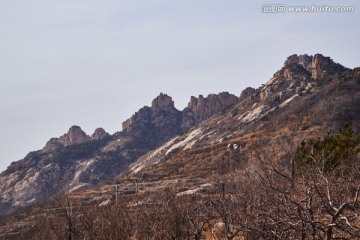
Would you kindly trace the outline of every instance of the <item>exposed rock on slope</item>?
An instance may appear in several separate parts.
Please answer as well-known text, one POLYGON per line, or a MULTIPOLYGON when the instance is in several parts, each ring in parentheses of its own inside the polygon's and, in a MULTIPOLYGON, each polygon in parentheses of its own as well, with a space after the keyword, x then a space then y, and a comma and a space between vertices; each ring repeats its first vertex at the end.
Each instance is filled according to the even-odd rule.
POLYGON ((110 134, 106 132, 103 128, 97 128, 93 134, 91 135, 91 139, 94 140, 99 140, 110 135, 110 134))
POLYGON ((83 143, 91 140, 91 136, 90 138, 79 126, 72 126, 68 131, 67 133, 62 136, 58 138, 53 138, 49 140, 43 150, 43 151, 47 152, 56 150, 62 147, 70 146, 70 145, 83 143))
MULTIPOLYGON (((314 135, 331 131, 335 132, 346 122, 352 123, 353 128, 359 130, 360 122, 360 94, 360 78, 358 74, 359 70, 351 70, 333 62, 331 59, 318 54, 313 57, 306 55, 292 55, 286 60, 282 69, 275 73, 273 77, 268 82, 258 89, 247 88, 241 94, 240 100, 221 115, 216 115, 200 124, 182 136, 177 136, 155 150, 144 155, 136 162, 131 165, 127 174, 135 174, 141 171, 150 176, 169 176, 179 171, 180 165, 183 174, 194 175, 209 167, 210 162, 215 161, 217 155, 222 156, 228 154, 226 146, 235 144, 237 149, 243 145, 252 146, 248 142, 253 142, 257 139, 249 141, 248 133, 265 140, 266 144, 260 144, 264 148, 272 147, 270 142, 280 136, 285 136, 291 133, 294 142, 300 139, 308 138, 314 135), (323 78, 318 78, 319 71, 328 79, 324 82, 323 78), (203 160, 197 155, 208 156, 203 160), (312 78, 314 73, 316 78, 312 78)), ((250 159, 250 156, 246 156, 241 153, 242 159, 250 159)), ((218 161, 227 157, 218 157, 218 161)), ((177 176, 182 179, 185 175, 177 176)))
POLYGON ((292 55, 285 61, 284 68, 290 67, 296 65, 300 66, 305 70, 310 73, 313 79, 317 79, 325 77, 327 75, 333 75, 337 73, 340 73, 345 70, 345 67, 344 67, 339 64, 334 62, 330 57, 326 57, 320 54, 315 54, 314 56, 304 55, 299 55, 299 56, 295 54, 296 55, 292 55))
POLYGON ((0 174, 0 198, 2 207, 2 214, 20 206, 24 206, 47 198, 61 191, 76 191, 93 186, 113 178, 119 174, 130 164, 146 153, 161 145, 165 142, 186 130, 202 120, 216 113, 231 104, 236 98, 229 94, 223 93, 219 95, 211 95, 205 101, 205 107, 200 111, 195 109, 193 113, 198 117, 183 127, 184 113, 176 109, 172 98, 165 94, 161 94, 152 101, 151 107, 145 106, 123 123, 123 131, 110 136, 102 127, 97 129, 90 137, 77 126, 72 126, 67 133, 60 137, 50 139, 42 150, 30 153, 22 160, 12 163, 7 170, 0 174))
POLYGON ((230 94, 227 92, 223 92, 219 94, 210 94, 205 98, 201 95, 197 98, 192 96, 187 108, 182 111, 177 110, 174 105, 172 98, 165 94, 161 94, 152 102, 151 107, 144 107, 123 123, 123 130, 125 133, 129 133, 135 136, 144 137, 144 131, 151 137, 151 141, 156 145, 165 141, 189 129, 224 109, 236 103, 239 99, 234 95, 230 94))
POLYGON ((130 118, 123 123, 123 132, 128 135, 132 135, 130 136, 137 139, 138 146, 144 146, 144 145, 152 147, 157 146, 174 136, 181 133, 180 123, 181 121, 181 112, 175 108, 174 103, 171 97, 162 93, 152 101, 151 107, 146 106, 142 108, 137 112, 130 118))
MULTIPOLYGON (((5 171, 0 174, 0 200, 7 207, 2 209, 0 213, 5 213, 15 207, 25 206, 29 204, 38 202, 41 198, 43 200, 61 191, 72 191, 99 183, 101 180, 106 179, 106 175, 110 173, 113 169, 102 170, 97 161, 101 160, 95 156, 101 152, 101 148, 112 138, 103 130, 98 129, 93 135, 93 140, 77 126, 72 126, 67 133, 60 137, 50 139, 42 150, 29 153, 24 159, 12 163, 5 171), (99 171, 95 175, 92 174, 93 171, 99 171)), ((124 163, 116 162, 112 166, 119 168, 124 163)), ((108 162, 105 156, 102 163, 105 167, 108 162)))
POLYGON ((230 94, 227 92, 223 92, 219 94, 210 94, 205 98, 201 95, 197 98, 193 96, 191 98, 187 108, 184 109, 182 113, 183 117, 182 122, 182 129, 187 130, 193 126, 205 120, 224 109, 225 109, 234 104, 240 99, 234 95, 230 94))
POLYGON ((282 68, 263 86, 257 89, 247 88, 242 93, 240 99, 228 93, 212 94, 206 97, 192 97, 188 106, 182 111, 175 109, 173 100, 167 94, 161 94, 153 100, 151 106, 145 106, 123 123, 123 131, 110 135, 102 129, 97 129, 90 137, 77 126, 71 127, 67 133, 60 137, 51 139, 42 150, 30 153, 22 160, 12 163, 7 170, 0 174, 0 200, 3 213, 15 208, 37 202, 64 190, 72 192, 91 187, 113 179, 128 168, 130 175, 141 171, 160 178, 164 176, 186 178, 187 174, 194 173, 204 181, 214 172, 218 172, 219 166, 230 159, 234 159, 243 163, 247 161, 246 149, 257 141, 264 141, 261 146, 265 148, 272 147, 269 143, 275 136, 291 134, 294 141, 301 139, 303 135, 310 136, 315 133, 337 130, 345 122, 351 123, 354 130, 359 131, 360 107, 360 69, 350 70, 336 63, 329 58, 318 54, 314 56, 294 55, 289 57, 282 68))

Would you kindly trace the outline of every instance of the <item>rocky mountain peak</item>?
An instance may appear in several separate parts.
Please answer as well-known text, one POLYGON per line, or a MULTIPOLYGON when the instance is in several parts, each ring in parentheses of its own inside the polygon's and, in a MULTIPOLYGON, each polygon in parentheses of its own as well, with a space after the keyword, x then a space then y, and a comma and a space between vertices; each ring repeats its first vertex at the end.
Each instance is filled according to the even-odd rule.
POLYGON ((69 145, 82 143, 90 140, 90 137, 78 126, 74 126, 70 127, 67 133, 61 137, 60 138, 64 146, 69 146, 69 145))
POLYGON ((43 149, 43 151, 48 152, 56 150, 62 147, 65 147, 70 145, 83 143, 91 140, 90 136, 87 135, 81 128, 82 127, 77 126, 73 125, 75 126, 70 127, 67 133, 62 136, 58 138, 51 138, 47 143, 43 149))
POLYGON ((188 108, 190 108, 194 113, 203 114, 205 110, 210 112, 214 111, 218 111, 221 106, 230 105, 235 103, 238 99, 236 96, 227 92, 221 92, 223 93, 215 94, 210 94, 205 98, 204 99, 203 95, 199 95, 198 99, 197 97, 191 96, 190 102, 188 104, 188 108))
POLYGON ((294 70, 298 72, 300 71, 295 66, 301 67, 311 74, 312 79, 317 79, 322 78, 328 74, 332 75, 336 73, 339 73, 345 69, 344 67, 339 64, 335 63, 330 57, 326 57, 321 54, 315 54, 314 56, 310 56, 306 54, 300 55, 295 54, 288 57, 284 64, 283 71, 285 78, 290 78, 291 80, 294 70))
POLYGON ((342 73, 346 68, 339 64, 334 62, 330 57, 326 57, 321 54, 316 54, 313 56, 305 54, 301 55, 294 54, 288 57, 285 62, 283 68, 276 72, 273 77, 263 86, 260 95, 261 101, 265 101, 270 100, 270 101, 278 104, 293 96, 296 94, 305 95, 310 92, 313 87, 317 84, 317 80, 326 79, 332 79, 334 75, 342 73))
POLYGON ((151 106, 152 109, 156 110, 166 108, 175 108, 174 106, 174 102, 171 97, 166 94, 162 93, 160 93, 160 95, 153 100, 151 106))
POLYGON ((306 54, 302 55, 299 55, 295 54, 288 57, 284 64, 284 68, 297 64, 301 66, 306 70, 309 72, 311 72, 312 68, 312 62, 313 56, 310 56, 306 54))
POLYGON ((91 135, 91 139, 94 140, 98 140, 110 135, 110 134, 106 132, 103 128, 97 128, 93 134, 91 135))
POLYGON ((183 113, 182 128, 187 129, 204 120, 210 117, 216 113, 236 103, 240 99, 234 95, 227 92, 223 92, 218 94, 209 94, 206 98, 202 94, 197 97, 191 96, 190 102, 188 104, 187 108, 184 109, 183 113))
POLYGON ((317 79, 323 77, 325 69, 330 65, 331 65, 335 64, 333 60, 329 57, 326 57, 320 54, 315 54, 312 60, 312 77, 313 79, 317 79))
POLYGON ((192 96, 188 105, 183 111, 180 111, 175 108, 174 103, 171 97, 163 93, 162 93, 152 101, 151 107, 144 106, 130 118, 122 123, 124 133, 132 133, 133 135, 145 137, 145 133, 151 133, 155 143, 158 138, 159 142, 174 136, 191 128, 197 124, 226 108, 236 103, 240 99, 234 95, 227 92, 223 92, 218 94, 210 94, 206 97, 200 95, 197 97, 192 96))
POLYGON ((165 128, 172 136, 172 129, 178 133, 177 129, 180 129, 177 125, 179 121, 181 112, 176 109, 173 101, 171 97, 163 93, 162 93, 152 101, 151 107, 146 106, 142 108, 131 117, 122 123, 124 133, 125 132, 134 132, 132 133, 139 136, 145 131, 157 129, 158 133, 163 132, 163 130, 165 135, 165 128))

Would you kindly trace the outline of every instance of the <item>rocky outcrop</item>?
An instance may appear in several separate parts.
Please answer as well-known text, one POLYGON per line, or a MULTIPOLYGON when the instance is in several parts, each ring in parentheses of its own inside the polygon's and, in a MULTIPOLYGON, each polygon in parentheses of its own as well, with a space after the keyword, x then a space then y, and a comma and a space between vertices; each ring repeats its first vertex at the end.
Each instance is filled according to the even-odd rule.
POLYGON ((78 144, 86 142, 91 140, 91 137, 86 134, 79 126, 73 126, 71 127, 70 127, 67 133, 62 136, 58 138, 51 138, 47 143, 43 149, 44 152, 48 152, 57 150, 57 149, 75 144, 78 144))
POLYGON ((161 94, 153 100, 151 105, 151 109, 154 111, 157 111, 167 109, 175 109, 174 102, 171 97, 163 93, 159 93, 161 94))
POLYGON ((299 65, 300 65, 309 72, 311 72, 312 68, 312 58, 313 60, 312 56, 310 56, 306 54, 304 55, 300 55, 299 58, 299 65))
POLYGON ((271 79, 262 87, 260 95, 261 101, 270 101, 278 104, 291 97, 297 94, 300 95, 306 95, 310 91, 312 87, 318 84, 323 80, 330 81, 334 75, 343 73, 346 68, 339 64, 334 62, 330 57, 326 57, 320 54, 317 54, 313 56, 306 55, 297 55, 295 54, 288 57, 285 62, 283 68, 275 73, 272 79, 271 79))
POLYGON ((315 54, 314 56, 310 56, 306 54, 304 55, 297 55, 295 54, 288 57, 284 64, 284 74, 286 78, 292 78, 289 74, 290 71, 288 69, 294 66, 299 66, 311 74, 312 79, 318 79, 326 77, 328 75, 333 75, 337 73, 340 73, 346 69, 346 68, 339 64, 334 62, 330 57, 326 57, 321 54, 315 54))
POLYGON ((106 132, 103 128, 97 128, 93 134, 91 135, 91 139, 94 140, 99 140, 105 137, 110 135, 110 134, 106 132))
POLYGON ((205 99, 202 94, 197 97, 192 96, 188 105, 183 111, 182 128, 186 130, 210 117, 224 109, 236 103, 239 99, 234 95, 227 92, 223 92, 218 94, 209 94, 205 99))
POLYGON ((180 112, 175 108, 174 103, 171 97, 165 94, 161 93, 159 96, 152 101, 151 107, 146 106, 142 108, 137 112, 130 118, 123 122, 122 126, 124 132, 130 132, 137 129, 137 130, 142 129, 148 127, 162 127, 168 125, 175 125, 177 121, 176 117, 177 118, 180 112), (168 117, 168 119, 165 118, 168 117))
POLYGON ((78 126, 73 126, 68 130, 67 134, 64 135, 59 139, 61 143, 65 146, 82 143, 86 142, 90 140, 90 137, 78 126))
POLYGON ((306 54, 302 55, 299 55, 299 56, 296 54, 289 56, 286 61, 285 60, 284 67, 285 67, 298 64, 299 65, 303 67, 306 70, 310 72, 311 72, 312 68, 312 61, 313 57, 306 54))
POLYGON ((175 108, 174 103, 171 97, 163 93, 162 93, 152 101, 151 107, 146 106, 142 108, 137 112, 130 118, 124 121, 122 125, 124 133, 129 134, 135 138, 139 138, 138 139, 139 144, 145 142, 153 146, 156 146, 161 143, 180 133, 181 133, 180 123, 181 119, 181 112, 175 108))
POLYGON ((320 78, 322 76, 323 72, 327 66, 334 63, 329 57, 325 57, 320 54, 316 54, 313 59, 312 64, 312 75, 314 79, 320 78))
POLYGON ((187 107, 182 111, 177 110, 171 97, 162 93, 152 101, 151 107, 146 106, 141 109, 130 118, 122 123, 123 131, 144 137, 147 133, 151 132, 152 138, 152 142, 159 142, 186 131, 194 126, 224 109, 234 104, 238 101, 238 97, 227 92, 223 92, 219 94, 210 94, 206 97, 201 96, 197 97, 191 97, 187 107))
POLYGON ((256 90, 254 88, 248 87, 241 92, 239 100, 245 99, 246 98, 256 93, 256 90))

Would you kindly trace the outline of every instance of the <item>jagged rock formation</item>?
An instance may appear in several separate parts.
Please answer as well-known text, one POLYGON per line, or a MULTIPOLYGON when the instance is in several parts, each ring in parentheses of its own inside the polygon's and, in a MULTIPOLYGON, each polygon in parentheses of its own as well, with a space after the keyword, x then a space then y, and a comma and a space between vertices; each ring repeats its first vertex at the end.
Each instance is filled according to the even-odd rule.
POLYGON ((86 134, 79 126, 74 126, 70 127, 67 133, 62 136, 58 138, 53 138, 48 141, 43 150, 43 151, 48 152, 54 151, 60 148, 68 146, 75 144, 78 144, 86 142, 91 140, 91 137, 86 134))
POLYGON ((230 94, 227 92, 223 92, 219 94, 209 94, 205 99, 202 94, 197 98, 193 96, 191 98, 187 108, 183 109, 183 113, 182 128, 186 130, 199 123, 205 120, 216 113, 236 103, 239 99, 234 95, 230 94))
POLYGON ((169 114, 167 115, 175 116, 179 114, 179 111, 175 108, 174 103, 171 97, 165 94, 161 93, 159 96, 152 101, 151 107, 146 106, 142 108, 137 112, 130 118, 123 122, 122 126, 124 132, 130 132, 135 130, 153 126, 154 127, 161 127, 167 125, 169 122, 171 126, 172 125, 176 124, 176 121, 166 121, 164 114, 169 114))
POLYGON ((298 56, 299 55, 295 54, 288 57, 284 64, 284 67, 293 65, 297 64, 301 66, 306 70, 309 72, 313 71, 312 70, 312 61, 313 57, 308 55, 307 54, 298 56))
POLYGON ((71 192, 91 187, 117 176, 130 164, 146 153, 159 146, 170 139, 180 134, 233 103, 238 98, 227 93, 222 93, 218 95, 212 94, 204 100, 205 105, 200 104, 198 109, 192 102, 193 107, 183 111, 177 110, 171 97, 162 93, 152 101, 151 107, 145 106, 123 123, 123 131, 112 135, 108 134, 103 128, 97 128, 90 138, 79 126, 72 126, 67 133, 60 137, 50 139, 42 150, 29 153, 25 158, 10 165, 7 170, 0 174, 0 197, 2 208, 1 214, 7 212, 15 207, 24 206, 38 201, 64 190, 71 192), (196 117, 185 128, 183 125, 185 111, 190 111, 196 117))
POLYGON ((122 124, 123 128, 123 132, 133 137, 138 139, 137 141, 139 146, 144 144, 148 146, 157 146, 167 140, 176 135, 181 133, 180 123, 181 119, 181 112, 175 108, 174 103, 171 97, 162 93, 152 101, 151 107, 146 106, 142 108, 131 117, 122 124))
MULTIPOLYGON (((359 108, 360 100, 360 84, 360 68, 351 70, 333 62, 331 59, 318 54, 313 57, 306 55, 292 55, 286 60, 284 65, 268 82, 258 89, 247 88, 241 93, 239 101, 229 108, 222 114, 216 115, 200 124, 183 135, 172 139, 155 150, 144 155, 136 162, 130 166, 128 173, 136 174, 142 172, 150 176, 157 176, 156 170, 160 170, 164 176, 175 175, 174 178, 182 179, 190 175, 206 175, 210 164, 218 160, 217 164, 224 159, 229 159, 229 148, 225 146, 237 146, 237 151, 244 151, 243 146, 251 146, 256 140, 261 141, 260 147, 272 151, 270 142, 281 136, 291 135, 294 141, 330 131, 335 132, 346 122, 350 122, 355 130, 360 131, 360 112, 359 108)), ((240 162, 251 158, 251 154, 247 155, 237 152, 241 157, 240 162)), ((217 165, 215 163, 211 169, 216 169, 217 165)))
MULTIPOLYGON (((339 64, 335 63, 330 57, 326 57, 320 54, 315 54, 314 56, 304 55, 299 55, 294 54, 294 55, 289 56, 285 62, 284 67, 285 68, 289 68, 295 65, 299 67, 300 66, 305 70, 311 74, 312 79, 317 79, 322 78, 329 74, 332 75, 337 74, 335 73, 340 73, 345 70, 345 68, 339 64)), ((290 78, 292 76, 285 73, 285 77, 290 78)))
POLYGON ((227 92, 223 92, 218 94, 210 94, 205 98, 201 95, 197 98, 192 96, 188 105, 183 111, 180 111, 175 108, 172 98, 167 95, 162 93, 152 101, 151 107, 145 106, 122 124, 124 132, 127 132, 137 136, 144 136, 143 131, 151 132, 152 139, 151 141, 155 143, 167 140, 176 135, 186 131, 194 126, 226 108, 236 103, 239 99, 234 95, 230 94, 227 92))
POLYGON ((162 93, 160 93, 160 95, 152 101, 151 108, 155 111, 157 111, 165 109, 175 109, 174 102, 171 97, 166 94, 162 93))
POLYGON ((336 75, 338 75, 348 69, 335 62, 329 57, 325 57, 321 54, 317 54, 313 56, 305 55, 295 55, 288 57, 284 64, 283 68, 275 73, 272 79, 267 82, 262 89, 260 95, 260 99, 263 101, 270 100, 279 103, 287 99, 295 94, 302 95, 307 94, 313 86, 319 83, 316 81, 328 81, 336 75))
POLYGON ((93 134, 91 135, 91 139, 94 140, 99 140, 104 138, 105 137, 110 135, 110 134, 106 132, 103 128, 97 128, 93 134))

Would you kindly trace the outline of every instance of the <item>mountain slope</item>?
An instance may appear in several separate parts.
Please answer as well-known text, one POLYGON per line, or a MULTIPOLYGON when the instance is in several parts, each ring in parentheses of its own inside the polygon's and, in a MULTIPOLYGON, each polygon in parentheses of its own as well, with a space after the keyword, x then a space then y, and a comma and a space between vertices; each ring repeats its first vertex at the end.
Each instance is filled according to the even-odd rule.
POLYGON ((198 125, 185 134, 174 138, 155 150, 144 155, 134 162, 126 172, 120 176, 120 181, 132 176, 144 175, 143 181, 161 181, 166 177, 174 180, 187 178, 192 175, 194 181, 201 179, 207 184, 212 175, 221 174, 218 170, 229 164, 229 159, 235 162, 233 167, 244 168, 252 166, 255 153, 259 151, 267 152, 269 156, 273 154, 278 154, 285 164, 290 164, 291 159, 287 156, 301 140, 336 132, 346 122, 350 122, 355 132, 360 132, 360 69, 348 69, 319 54, 314 56, 302 55, 292 55, 286 60, 284 66, 268 82, 258 89, 245 89, 242 93, 238 103, 198 125))
MULTIPOLYGON (((42 150, 29 153, 24 159, 12 163, 5 171, 0 174, 0 199, 1 203, 0 214, 5 214, 19 207, 45 200, 61 192, 72 192, 98 185, 118 175, 131 163, 147 152, 161 145, 168 140, 177 135, 181 134, 191 127, 221 110, 230 106, 238 100, 236 96, 226 93, 221 93, 217 95, 210 95, 206 98, 200 97, 206 104, 206 109, 189 107, 182 111, 176 109, 171 98, 165 94, 161 94, 153 100, 151 107, 144 107, 123 123, 123 131, 110 135, 104 129, 98 128, 90 137, 77 126, 71 127, 67 133, 60 137, 50 139, 42 150)), ((193 106, 194 97, 189 104, 193 106)))
POLYGON ((259 151, 266 152, 268 156, 278 155, 283 164, 290 164, 289 154, 294 146, 302 140, 336 131, 346 122, 350 122, 355 132, 360 131, 360 68, 348 69, 317 53, 313 56, 303 55, 292 55, 285 62, 284 66, 265 84, 258 89, 248 88, 241 93, 240 98, 228 93, 212 94, 206 96, 192 97, 187 107, 182 112, 176 109, 171 98, 165 94, 161 94, 153 100, 151 106, 145 106, 123 123, 123 131, 110 135, 102 129, 97 129, 90 137, 77 126, 71 127, 67 133, 60 137, 50 139, 42 150, 29 153, 24 159, 13 163, 0 176, 0 186, 1 214, 7 213, 19 207, 45 200, 61 192, 75 192, 91 188, 109 181, 124 181, 141 176, 143 183, 142 192, 168 185, 188 187, 208 186, 230 169, 238 171, 245 169, 258 167, 253 160, 259 151))

